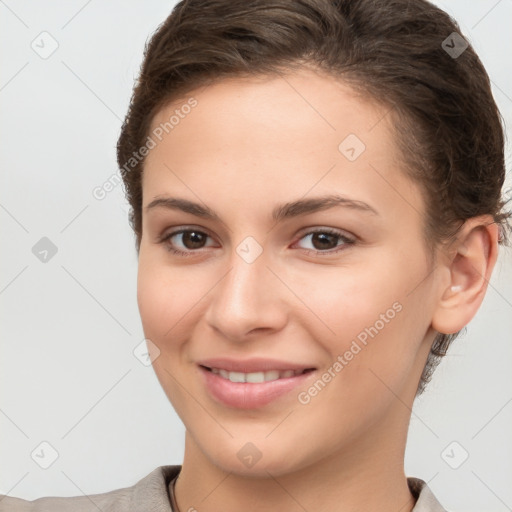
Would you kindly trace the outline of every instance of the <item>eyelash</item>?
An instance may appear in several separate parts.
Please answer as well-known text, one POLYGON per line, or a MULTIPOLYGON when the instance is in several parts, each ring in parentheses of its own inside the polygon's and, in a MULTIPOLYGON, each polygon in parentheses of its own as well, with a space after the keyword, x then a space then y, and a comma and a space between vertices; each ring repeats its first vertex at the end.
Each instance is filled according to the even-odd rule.
MULTIPOLYGON (((340 248, 323 251, 308 249, 301 249, 309 254, 313 253, 316 255, 330 255, 338 253, 344 250, 349 246, 355 244, 356 240, 348 237, 336 230, 329 228, 323 228, 306 232, 299 240, 301 240, 307 236, 318 234, 329 234, 338 237, 343 243, 340 248)), ((172 248, 168 242, 173 236, 190 232, 194 232, 203 235, 210 236, 206 233, 195 229, 188 228, 190 229, 182 229, 163 235, 157 242, 165 245, 166 250, 178 256, 189 257, 201 252, 201 249, 184 251, 178 249, 172 248)))

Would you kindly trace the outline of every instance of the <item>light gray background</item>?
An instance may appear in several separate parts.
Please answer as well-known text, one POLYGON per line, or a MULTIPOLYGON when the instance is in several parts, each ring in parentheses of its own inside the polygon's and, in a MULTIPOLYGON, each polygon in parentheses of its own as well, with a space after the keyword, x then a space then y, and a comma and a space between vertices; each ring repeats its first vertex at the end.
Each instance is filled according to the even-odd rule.
MULTIPOLYGON (((165 396, 150 366, 144 366, 132 352, 144 340, 136 302, 137 259, 121 184, 99 201, 92 191, 117 175, 115 146, 147 38, 169 14, 175 2, 155 1, 58 1, 51 2, 0 0, 0 32, 2 63, 0 74, 1 129, 1 177, 0 188, 1 252, 0 299, 2 328, 0 425, 1 433, 0 492, 27 499, 53 495, 62 496, 97 493, 131 485, 160 465, 182 463, 184 428, 165 396), (30 46, 43 30, 49 32, 60 46, 47 60, 40 57, 30 46), (44 236, 58 247, 58 252, 45 264, 35 257, 31 248, 44 236), (39 444, 46 440, 59 454, 48 470, 38 466, 51 458, 51 450, 39 444)), ((451 510, 500 512, 512 509, 512 382, 510 378, 512 317, 512 252, 502 248, 484 303, 464 336, 454 343, 425 395, 414 404, 406 456, 406 474, 425 479, 444 506, 451 510), (457 470, 450 467, 461 462, 464 449, 470 456, 457 470)), ((495 97, 510 129, 512 125, 511 0, 449 0, 435 2, 458 19, 466 36, 474 44, 492 79, 495 97)))

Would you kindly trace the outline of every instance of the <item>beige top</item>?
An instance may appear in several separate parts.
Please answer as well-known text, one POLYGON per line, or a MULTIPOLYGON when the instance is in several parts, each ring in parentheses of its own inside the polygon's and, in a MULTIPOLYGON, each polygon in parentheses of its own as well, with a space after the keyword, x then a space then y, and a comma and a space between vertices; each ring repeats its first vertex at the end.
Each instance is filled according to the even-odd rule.
MULTIPOLYGON (((123 488, 99 494, 69 497, 44 497, 29 501, 0 494, 0 512, 147 512, 179 512, 173 494, 173 484, 181 469, 181 465, 169 465, 158 467, 131 487, 123 488)), ((407 481, 411 492, 417 499, 413 512, 447 512, 437 500, 425 482, 417 478, 409 477, 407 481)))

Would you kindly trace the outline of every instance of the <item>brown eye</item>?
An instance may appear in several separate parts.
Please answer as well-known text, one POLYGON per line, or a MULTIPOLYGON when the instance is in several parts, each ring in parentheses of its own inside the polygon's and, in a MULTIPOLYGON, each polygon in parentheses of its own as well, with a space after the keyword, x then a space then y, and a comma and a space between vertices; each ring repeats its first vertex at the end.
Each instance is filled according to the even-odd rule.
POLYGON ((325 233, 315 233, 311 235, 311 241, 313 246, 315 246, 315 249, 322 250, 329 249, 333 248, 337 246, 337 240, 339 236, 325 233))
POLYGON ((312 231, 303 236, 301 240, 309 239, 309 241, 312 247, 303 249, 319 254, 333 254, 345 249, 349 246, 354 244, 355 240, 346 236, 342 233, 338 231, 324 228, 312 231), (340 248, 336 250, 331 250, 336 248, 340 248))
POLYGON ((182 236, 182 242, 187 249, 195 249, 202 248, 203 244, 204 244, 207 237, 204 233, 197 231, 183 231, 177 234, 182 236))
POLYGON ((199 249, 204 248, 209 235, 201 231, 193 229, 184 229, 172 232, 162 237, 158 242, 165 244, 168 251, 181 256, 186 256, 193 255, 199 249))

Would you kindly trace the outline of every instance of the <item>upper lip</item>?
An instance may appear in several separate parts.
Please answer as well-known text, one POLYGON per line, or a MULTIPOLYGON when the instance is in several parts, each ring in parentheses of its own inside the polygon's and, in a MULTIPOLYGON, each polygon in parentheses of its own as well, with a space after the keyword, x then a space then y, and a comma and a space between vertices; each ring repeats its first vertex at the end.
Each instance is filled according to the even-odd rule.
POLYGON ((200 365, 212 368, 225 369, 223 370, 229 371, 246 373, 257 372, 263 372, 273 370, 285 371, 286 370, 296 370, 315 369, 312 365, 308 364, 294 363, 275 359, 261 358, 254 358, 243 360, 237 360, 229 358, 214 358, 202 360, 197 362, 200 365))

